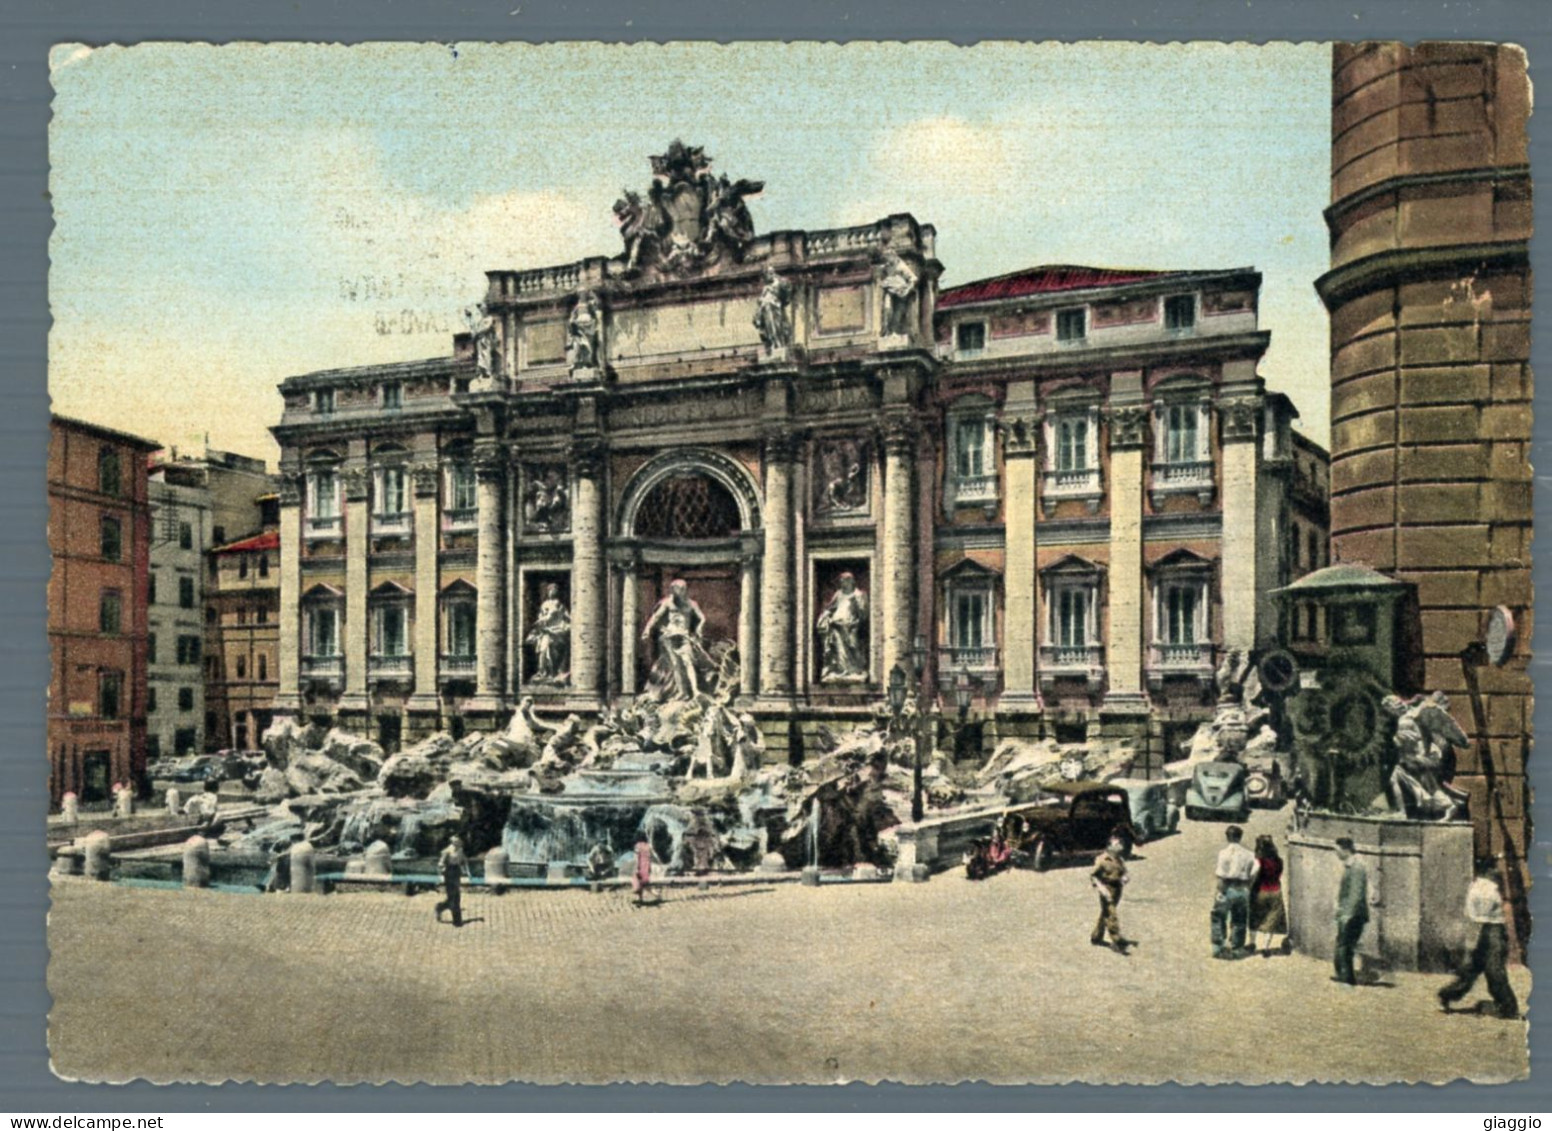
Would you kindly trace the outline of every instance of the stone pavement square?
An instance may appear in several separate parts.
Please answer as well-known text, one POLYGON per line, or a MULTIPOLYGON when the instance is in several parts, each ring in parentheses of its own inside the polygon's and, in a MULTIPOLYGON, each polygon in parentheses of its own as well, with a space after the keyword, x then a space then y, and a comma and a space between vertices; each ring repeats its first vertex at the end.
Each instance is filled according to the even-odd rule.
MULTIPOLYGON (((1180 834, 1141 847, 1120 912, 1125 933, 1140 943, 1129 958, 1088 944, 1096 906, 1081 865, 970 882, 956 869, 924 885, 756 886, 717 891, 673 890, 661 906, 635 909, 624 892, 468 892, 465 929, 433 922, 433 895, 250 896, 62 881, 53 886, 50 1045, 56 1072, 79 1079, 493 1082, 955 1080, 1026 1082, 1509 1080, 1526 1075, 1525 1023, 1440 1013, 1433 996, 1444 976, 1392 973, 1380 987, 1333 986, 1327 963, 1299 956, 1213 962, 1208 939, 1212 863, 1222 826, 1187 823, 1180 834)), ((1284 833, 1282 814, 1256 814, 1247 833, 1284 833)), ((1530 975, 1511 971, 1523 1003, 1530 975)))

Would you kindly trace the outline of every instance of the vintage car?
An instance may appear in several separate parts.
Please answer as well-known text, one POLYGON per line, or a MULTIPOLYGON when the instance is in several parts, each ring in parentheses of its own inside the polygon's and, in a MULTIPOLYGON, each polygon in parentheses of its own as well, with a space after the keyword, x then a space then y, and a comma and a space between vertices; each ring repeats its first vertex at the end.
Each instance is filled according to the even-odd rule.
POLYGON ((1243 822, 1249 815, 1249 802, 1246 787, 1248 774, 1245 766, 1234 762, 1206 762, 1196 765, 1186 800, 1186 816, 1193 820, 1220 819, 1243 822))
POLYGON ((1126 790, 1135 843, 1140 844, 1177 830, 1179 824, 1183 791, 1178 788, 1180 782, 1174 780, 1116 779, 1108 784, 1126 790))
POLYGON ((1284 805, 1290 795, 1288 784, 1279 762, 1272 757, 1260 762, 1247 763, 1246 793, 1248 804, 1253 807, 1264 808, 1279 808, 1284 805))
POLYGON ((1128 852, 1136 839, 1126 790, 1111 783, 1087 781, 1059 781, 1043 787, 1043 799, 1007 810, 1000 829, 1014 853, 1014 861, 1041 871, 1062 857, 1080 856, 1090 860, 1106 847, 1112 836, 1119 836, 1128 852))

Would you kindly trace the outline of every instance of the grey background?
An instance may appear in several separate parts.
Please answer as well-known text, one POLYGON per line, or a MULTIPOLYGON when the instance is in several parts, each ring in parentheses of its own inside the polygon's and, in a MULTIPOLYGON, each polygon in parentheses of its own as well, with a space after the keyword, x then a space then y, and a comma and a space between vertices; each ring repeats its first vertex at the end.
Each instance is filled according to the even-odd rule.
MULTIPOLYGON (((505 1087, 499 1088, 74 1085, 53 1078, 47 1063, 44 917, 48 896, 42 829, 46 783, 44 703, 48 672, 44 601, 48 562, 45 534, 47 243, 51 222, 47 192, 48 48, 54 42, 291 40, 357 42, 376 40, 944 39, 965 44, 984 39, 1243 40, 1470 39, 1518 42, 1528 48, 1533 84, 1552 49, 1552 24, 1543 0, 1385 0, 1168 0, 1082 4, 1049 0, 1015 3, 864 0, 739 3, 732 0, 676 0, 672 3, 386 0, 246 0, 230 6, 185 0, 21 4, 11 0, 0 13, 0 480, 7 488, 0 496, 0 1110, 16 1113, 341 1110, 917 1110, 1452 1110, 1502 1113, 1552 1110, 1552 1093, 1539 1077, 1552 1008, 1532 1001, 1532 1080, 1491 1089, 1459 1083, 1445 1087, 1093 1087, 1038 1088, 853 1086, 831 1088, 677 1087, 505 1087)), ((1532 866, 1535 877, 1533 969, 1552 978, 1552 883, 1546 883, 1552 788, 1538 790, 1532 866)), ((1224 1016, 1223 1040, 1244 1047, 1247 1062, 1285 1026, 1301 1025, 1303 1017, 1224 1016)), ((1545 378, 1537 396, 1536 466, 1551 469, 1552 396, 1545 378)), ((1538 182, 1549 170, 1544 111, 1532 120, 1532 162, 1538 182)), ((1552 306, 1541 302, 1534 313, 1535 360, 1545 356, 1552 306)), ((1536 632, 1537 674, 1547 669, 1552 625, 1536 632)), ((1537 527, 1552 530, 1552 506, 1543 490, 1537 494, 1537 527)), ((1542 699, 1535 716, 1538 733, 1552 733, 1552 699, 1542 699)), ((1546 241, 1532 245, 1533 268, 1547 278, 1546 241)), ((1552 786, 1544 752, 1531 762, 1535 781, 1552 786)), ((1552 554, 1537 552, 1537 590, 1552 570, 1552 554)))

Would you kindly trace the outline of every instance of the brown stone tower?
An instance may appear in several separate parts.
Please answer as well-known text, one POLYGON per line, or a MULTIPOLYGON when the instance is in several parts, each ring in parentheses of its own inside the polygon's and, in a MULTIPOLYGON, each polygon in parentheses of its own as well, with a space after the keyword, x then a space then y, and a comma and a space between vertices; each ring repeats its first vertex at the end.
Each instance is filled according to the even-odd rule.
POLYGON ((1471 791, 1480 851, 1502 851, 1505 830, 1523 852, 1528 820, 1524 765, 1529 746, 1532 684, 1527 669, 1531 633, 1532 387, 1529 367, 1531 190, 1526 131, 1530 97, 1524 52, 1514 47, 1461 43, 1335 45, 1333 63, 1331 269, 1316 285, 1331 315, 1331 532, 1333 561, 1360 562, 1418 585, 1427 688, 1448 692, 1456 718, 1474 740, 1484 733, 1475 721, 1459 654, 1482 634, 1495 607, 1511 611, 1518 639, 1505 666, 1480 668, 1488 753, 1499 777, 1503 821, 1495 816, 1478 747, 1462 753, 1458 783, 1471 791))

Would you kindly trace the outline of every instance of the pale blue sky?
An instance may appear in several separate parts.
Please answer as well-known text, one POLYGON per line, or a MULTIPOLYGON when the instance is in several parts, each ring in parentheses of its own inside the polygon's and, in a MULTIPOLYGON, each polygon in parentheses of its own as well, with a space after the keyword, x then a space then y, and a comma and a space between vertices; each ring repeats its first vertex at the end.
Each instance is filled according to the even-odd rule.
POLYGON ((712 45, 149 46, 54 50, 51 388, 56 410, 187 447, 207 432, 211 446, 272 458, 279 379, 313 369, 447 354, 460 309, 482 294, 485 269, 537 266, 620 250, 610 208, 622 187, 645 188, 651 155, 676 136, 705 147, 721 172, 767 182, 751 205, 758 230, 838 227, 905 210, 936 226, 946 286, 1043 262, 1186 269, 1254 265, 1264 273, 1262 323, 1274 336, 1261 373, 1298 402, 1306 431, 1323 443, 1327 433, 1327 326, 1311 281, 1325 269, 1329 152, 1329 47, 1322 45, 712 45))

